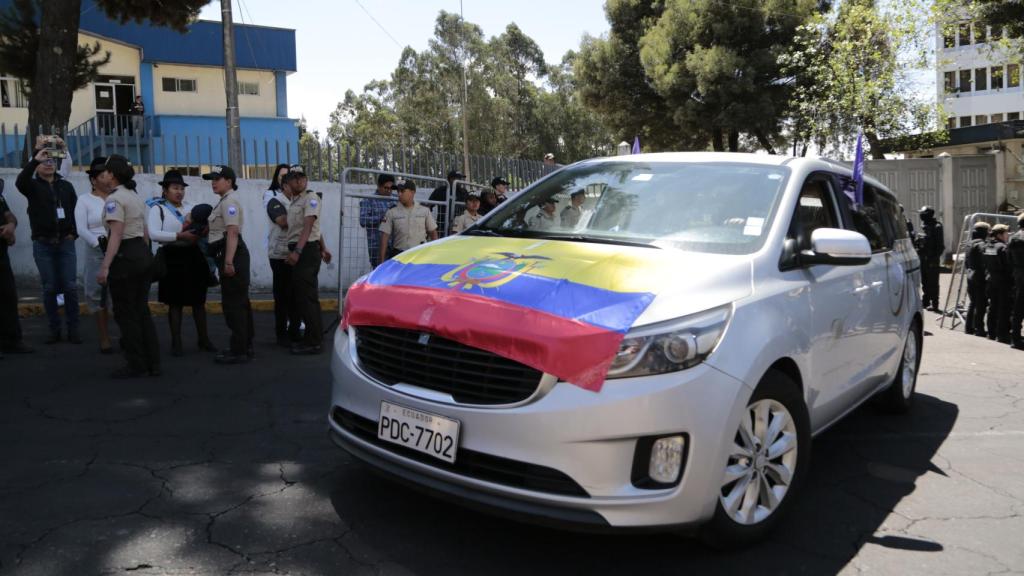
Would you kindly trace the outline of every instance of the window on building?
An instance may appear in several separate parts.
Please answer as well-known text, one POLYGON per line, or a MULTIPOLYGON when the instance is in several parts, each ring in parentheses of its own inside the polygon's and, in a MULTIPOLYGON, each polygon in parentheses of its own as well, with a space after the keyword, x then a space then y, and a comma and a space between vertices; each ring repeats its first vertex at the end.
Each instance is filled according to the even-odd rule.
POLYGON ((968 46, 971 42, 970 27, 970 23, 960 23, 958 26, 958 42, 959 46, 968 46))
POLYGON ((991 117, 991 123, 999 123, 1003 122, 1003 117, 1005 116, 1001 113, 996 113, 998 114, 992 114, 991 117))
POLYGON ((1016 120, 1020 120, 1020 113, 1018 112, 1011 112, 1007 114, 1007 120, 1012 121, 1016 120))
POLYGON ((944 72, 944 87, 947 94, 956 92, 956 73, 951 71, 944 72))
POLYGON ((971 70, 959 70, 959 92, 970 92, 972 89, 972 85, 971 70))
POLYGON ((0 77, 0 102, 3 108, 28 108, 28 102, 24 88, 23 81, 17 78, 5 77, 0 77))
POLYGON ((238 93, 241 95, 259 95, 260 91, 260 87, 258 82, 248 82, 238 81, 238 93))
POLYGON ((195 79, 184 79, 163 77, 162 82, 162 90, 165 92, 197 92, 197 84, 195 79))
POLYGON ((972 120, 970 116, 963 116, 959 118, 959 125, 961 128, 970 127, 972 124, 972 120))
POLYGON ((951 27, 944 27, 943 32, 943 44, 944 48, 954 48, 956 44, 955 29, 951 27))
POLYGON ((1003 35, 1003 31, 1002 28, 997 26, 992 28, 990 36, 992 42, 996 42, 1002 39, 1003 35))
POLYGON ((957 127, 956 124, 956 117, 952 117, 947 119, 947 129, 954 129, 957 127))
POLYGON ((1007 87, 1011 88, 1020 86, 1020 68, 1019 64, 1008 64, 1006 73, 1007 83, 1007 87))
POLYGON ((974 124, 977 125, 981 125, 988 124, 988 116, 986 115, 975 115, 974 120, 974 124))
POLYGON ((987 74, 987 68, 977 68, 974 72, 975 79, 974 86, 974 90, 979 91, 986 90, 988 89, 987 74))
POLYGON ((1002 89, 1004 86, 1004 68, 1001 66, 991 68, 991 89, 1002 89))
POLYGON ((983 43, 987 42, 987 27, 983 25, 974 25, 974 43, 983 43))

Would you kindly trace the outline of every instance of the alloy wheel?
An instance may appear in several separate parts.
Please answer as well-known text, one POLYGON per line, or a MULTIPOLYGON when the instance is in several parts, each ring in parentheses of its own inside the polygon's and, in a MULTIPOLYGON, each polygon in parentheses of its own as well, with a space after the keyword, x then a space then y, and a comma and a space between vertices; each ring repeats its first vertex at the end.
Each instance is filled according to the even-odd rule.
POLYGON ((755 525, 765 520, 779 507, 789 490, 796 471, 798 452, 798 435, 796 425, 788 409, 778 401, 766 398, 757 401, 748 406, 733 442, 721 487, 720 502, 727 515, 734 521, 743 525, 755 525))

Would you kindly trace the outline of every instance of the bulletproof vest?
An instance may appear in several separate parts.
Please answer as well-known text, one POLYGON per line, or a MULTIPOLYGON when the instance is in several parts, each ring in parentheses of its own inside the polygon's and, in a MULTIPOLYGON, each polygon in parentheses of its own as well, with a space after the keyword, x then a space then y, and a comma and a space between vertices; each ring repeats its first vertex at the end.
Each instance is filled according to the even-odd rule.
POLYGON ((944 249, 943 232, 942 226, 937 220, 923 223, 920 235, 920 246, 919 251, 922 256, 928 258, 935 258, 941 256, 944 249))
POLYGON ((983 259, 986 271, 989 277, 1006 278, 1009 274, 1006 257, 1006 244, 996 241, 987 243, 984 252, 983 259))
POLYGON ((970 242, 965 261, 966 268, 975 272, 984 272, 985 269, 983 256, 987 243, 984 239, 975 239, 970 242))
POLYGON ((1020 230, 1011 237, 1007 246, 1010 264, 1017 271, 1024 271, 1024 230, 1020 230))

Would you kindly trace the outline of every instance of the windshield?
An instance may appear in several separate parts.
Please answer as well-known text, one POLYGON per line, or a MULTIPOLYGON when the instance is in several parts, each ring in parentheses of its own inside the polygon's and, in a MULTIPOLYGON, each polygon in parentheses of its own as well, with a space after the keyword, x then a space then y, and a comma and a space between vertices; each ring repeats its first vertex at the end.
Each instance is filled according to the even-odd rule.
POLYGON ((610 161, 585 163, 562 170, 499 206, 486 221, 468 232, 474 234, 562 239, 574 241, 631 244, 724 254, 748 254, 760 248, 769 229, 775 206, 789 174, 787 167, 737 163, 655 162, 610 161))

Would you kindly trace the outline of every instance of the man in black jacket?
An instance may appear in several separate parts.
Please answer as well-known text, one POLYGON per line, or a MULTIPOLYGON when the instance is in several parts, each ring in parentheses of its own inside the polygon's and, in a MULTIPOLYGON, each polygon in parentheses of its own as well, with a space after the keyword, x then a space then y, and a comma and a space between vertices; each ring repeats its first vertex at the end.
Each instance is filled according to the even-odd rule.
POLYGON ((921 266, 923 301, 923 307, 936 312, 940 311, 939 306, 939 276, 942 256, 944 251, 943 225, 935 219, 935 210, 927 205, 918 210, 922 224, 921 229, 916 238, 915 242, 921 266))
POLYGON ((965 260, 965 267, 967 271, 967 281, 969 304, 965 321, 965 333, 983 337, 987 336, 984 322, 988 301, 986 292, 987 288, 986 284, 984 262, 983 256, 991 226, 986 222, 978 222, 974 225, 965 260))
POLYGON ((1013 348, 1024 351, 1024 338, 1022 338, 1022 324, 1024 324, 1024 212, 1017 219, 1018 231, 1010 238, 1007 249, 1013 272, 1015 291, 1011 324, 1011 344, 1013 348))
POLYGON ((989 306, 987 323, 988 333, 988 338, 1003 343, 1010 344, 1010 298, 1013 287, 1012 269, 1008 258, 1006 243, 1008 239, 1008 227, 1004 224, 998 224, 992 227, 991 235, 983 256, 986 273, 987 288, 989 300, 989 306))
POLYGON ((78 328, 79 312, 75 242, 77 235, 74 215, 77 197, 74 187, 57 173, 57 163, 61 160, 53 151, 63 149, 63 144, 58 138, 56 142, 47 142, 41 136, 36 142, 35 155, 25 166, 17 178, 16 187, 28 199, 28 211, 34 257, 39 273, 42 286, 44 307, 48 317, 50 332, 47 344, 59 342, 61 335, 58 295, 63 293, 68 340, 73 343, 81 343, 78 328))

